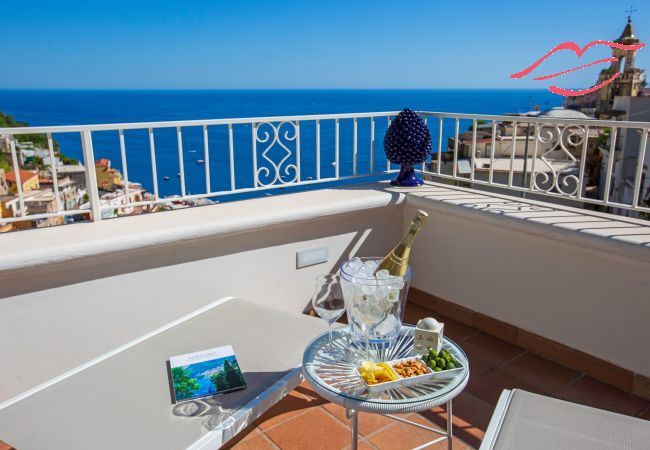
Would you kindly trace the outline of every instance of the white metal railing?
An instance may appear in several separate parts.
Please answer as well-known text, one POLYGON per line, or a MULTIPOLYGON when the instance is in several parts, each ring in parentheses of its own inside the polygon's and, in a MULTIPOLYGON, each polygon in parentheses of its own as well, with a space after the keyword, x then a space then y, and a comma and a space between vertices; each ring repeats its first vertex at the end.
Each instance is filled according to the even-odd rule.
POLYGON ((437 120, 437 147, 434 151, 431 162, 420 172, 430 176, 479 186, 488 186, 523 193, 531 193, 575 202, 592 204, 610 208, 648 213, 650 206, 642 202, 650 196, 650 178, 647 174, 646 152, 650 122, 640 122, 528 116, 506 116, 429 112, 422 112, 422 116, 437 120), (490 148, 484 165, 479 166, 477 130, 482 121, 488 131, 484 149, 490 148), (453 128, 448 145, 443 142, 445 124, 453 128), (459 163, 464 158, 470 169, 459 175, 459 163), (468 124, 471 135, 463 139, 461 122, 468 124), (509 147, 497 157, 498 144, 510 143, 509 147), (459 149, 461 142, 469 148, 464 156, 459 149), (506 163, 505 174, 498 164, 499 160, 506 163), (501 182, 494 177, 498 170, 502 176, 501 182), (516 168, 518 160, 523 162, 523 169, 516 168), (588 181, 587 168, 591 170, 592 177, 588 181), (499 133, 505 126, 511 130, 499 133), (564 170, 557 169, 558 165, 564 165, 564 170), (520 181, 516 183, 515 176, 519 175, 520 181), (593 160, 588 168, 589 157, 593 160), (599 155, 605 159, 599 162, 599 155))
MULTIPOLYGON (((50 160, 54 161, 53 135, 77 134, 80 138, 88 198, 88 207, 66 210, 60 200, 56 166, 51 167, 56 205, 55 211, 31 215, 26 207, 20 172, 16 171, 16 189, 20 207, 16 217, 0 218, 0 222, 13 222, 83 214, 100 221, 102 213, 117 208, 114 204, 102 205, 95 164, 96 154, 93 145, 96 134, 106 132, 117 133, 121 171, 124 182, 124 200, 119 207, 124 209, 275 189, 375 176, 396 172, 381 150, 377 150, 376 135, 389 126, 397 111, 384 112, 157 122, 0 129, 0 135, 9 136, 9 149, 14 169, 20 167, 15 136, 23 134, 44 134, 47 138, 50 160), (149 158, 153 193, 149 199, 132 202, 126 134, 135 130, 146 133, 148 150, 142 148, 138 156, 149 158), (180 195, 160 196, 158 133, 165 129, 175 133, 175 148, 166 151, 174 155, 179 168, 180 195), (192 194, 187 187, 183 131, 195 128, 201 132, 205 192, 192 194), (215 186, 212 161, 219 161, 228 166, 226 186, 215 186), (219 145, 211 147, 211 135, 221 130, 224 136, 219 145), (302 172, 308 167, 314 168, 313 177, 306 177, 302 172), (250 158, 250 167, 240 167, 242 158, 250 158), (346 174, 341 169, 343 160, 350 164, 346 174), (241 186, 241 177, 251 181, 249 186, 241 186), (346 123, 350 132, 344 136, 341 129, 346 123), (333 169, 325 174, 328 161, 333 169), (241 145, 247 134, 247 145, 241 145)), ((521 193, 531 193, 626 210, 650 212, 650 208, 643 203, 643 190, 648 184, 644 163, 650 123, 535 117, 420 112, 432 131, 434 147, 431 160, 420 167, 423 175, 481 186, 490 186, 521 193), (588 159, 593 152, 606 155, 597 171, 588 159), (479 147, 478 125, 484 126, 489 137, 482 139, 482 151, 479 147), (624 178, 631 157, 636 159, 632 176, 624 178), (639 141, 634 152, 627 147, 636 133, 639 141), (627 194, 620 191, 627 185, 627 194), (596 181, 595 172, 601 173, 596 181)))
MULTIPOLYGON (((121 209, 173 203, 294 186, 299 186, 374 176, 394 171, 387 160, 385 169, 377 170, 376 160, 383 158, 376 154, 375 141, 376 122, 381 120, 386 128, 397 111, 388 112, 338 114, 201 120, 64 126, 10 128, 0 129, 0 135, 9 136, 13 167, 19 167, 15 136, 23 134, 43 134, 47 136, 51 161, 55 161, 52 135, 77 134, 80 138, 89 204, 87 208, 67 210, 57 200, 56 211, 39 214, 30 214, 24 203, 26 194, 23 190, 20 171, 16 171, 16 188, 20 204, 19 214, 14 217, 0 218, 0 222, 16 222, 82 214, 90 216, 91 220, 101 220, 102 213, 116 208, 114 204, 102 205, 94 159, 105 156, 96 154, 93 143, 96 134, 103 132, 118 132, 121 174, 124 181, 124 201, 120 204, 121 209), (125 133, 140 129, 148 134, 148 154, 151 171, 152 199, 131 202, 130 192, 131 184, 125 133), (176 159, 179 169, 180 195, 161 196, 159 190, 159 150, 156 144, 156 133, 164 129, 176 130, 176 159), (187 189, 183 132, 192 127, 200 127, 202 134, 202 151, 205 182, 205 192, 193 195, 187 189), (216 151, 227 155, 230 180, 226 189, 215 189, 212 184, 211 163, 216 151), (325 123, 332 123, 332 159, 333 174, 325 176, 321 167, 323 143, 322 128, 325 123), (369 154, 365 155, 369 160, 369 166, 362 172, 359 168, 359 120, 368 121, 369 154), (238 158, 244 157, 237 147, 244 133, 249 133, 250 147, 251 155, 252 171, 244 174, 238 166, 238 158), (302 154, 306 137, 301 134, 301 126, 307 123, 312 124, 315 128, 313 153, 306 162, 302 154), (210 148, 210 133, 222 127, 227 133, 227 139, 221 149, 210 148), (351 142, 343 143, 340 128, 344 122, 351 122, 352 129, 351 142), (315 164, 315 177, 305 178, 300 170, 306 164, 315 164), (348 155, 351 159, 351 174, 341 173, 341 160, 348 155), (245 187, 236 186, 240 178, 252 179, 252 185, 245 187)), ((58 183, 54 181, 53 188, 56 199, 60 197, 58 183)), ((50 167, 53 180, 57 180, 57 166, 50 167)))

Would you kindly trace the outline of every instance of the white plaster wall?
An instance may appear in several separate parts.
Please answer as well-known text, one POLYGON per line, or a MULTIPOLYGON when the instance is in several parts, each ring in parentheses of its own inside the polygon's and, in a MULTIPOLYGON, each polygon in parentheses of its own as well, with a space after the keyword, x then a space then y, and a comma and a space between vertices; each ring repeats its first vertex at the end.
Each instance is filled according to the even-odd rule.
POLYGON ((412 258, 414 276, 412 284, 416 288, 598 357, 646 376, 650 376, 650 353, 647 348, 650 337, 650 249, 602 238, 588 238, 575 231, 558 229, 545 225, 409 196, 405 207, 404 224, 408 223, 418 207, 430 212, 429 224, 421 231, 412 258))

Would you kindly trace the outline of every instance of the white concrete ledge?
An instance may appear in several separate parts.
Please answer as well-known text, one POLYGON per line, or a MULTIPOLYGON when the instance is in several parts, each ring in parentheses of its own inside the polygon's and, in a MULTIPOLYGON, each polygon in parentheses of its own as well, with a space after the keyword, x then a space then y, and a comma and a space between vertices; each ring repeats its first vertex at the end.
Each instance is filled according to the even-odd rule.
POLYGON ((574 245, 589 247, 601 251, 618 254, 623 257, 650 261, 650 222, 632 218, 506 195, 437 183, 427 182, 425 186, 410 189, 392 188, 388 190, 406 195, 406 203, 418 207, 430 208, 449 214, 463 217, 469 220, 478 220, 501 227, 508 227, 527 233, 574 245))
POLYGON ((436 208, 451 214, 463 216, 473 220, 477 218, 502 226, 508 225, 527 232, 533 232, 560 240, 589 246, 604 251, 650 260, 650 222, 500 194, 430 182, 419 188, 395 188, 384 182, 364 186, 317 190, 144 215, 105 220, 97 223, 84 223, 11 233, 1 237, 3 253, 0 263, 0 271, 16 270, 82 258, 134 250, 177 242, 255 230, 290 223, 315 220, 328 216, 404 203, 436 208))
POLYGON ((94 223, 83 223, 11 233, 0 237, 2 244, 2 257, 0 261, 0 271, 16 270, 88 257, 121 252, 214 236, 245 232, 292 223, 315 220, 334 215, 382 207, 403 202, 404 195, 383 190, 377 185, 336 189, 326 189, 205 206, 152 214, 117 218, 94 223))

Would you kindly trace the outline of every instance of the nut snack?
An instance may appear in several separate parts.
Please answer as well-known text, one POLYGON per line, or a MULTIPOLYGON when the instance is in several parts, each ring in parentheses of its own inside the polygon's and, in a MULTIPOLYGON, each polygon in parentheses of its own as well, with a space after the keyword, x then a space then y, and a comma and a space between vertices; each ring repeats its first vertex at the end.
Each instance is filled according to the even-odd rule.
POLYGON ((400 377, 405 378, 426 374, 428 372, 427 369, 423 363, 416 359, 410 359, 412 360, 407 360, 396 363, 392 366, 395 371, 400 377))

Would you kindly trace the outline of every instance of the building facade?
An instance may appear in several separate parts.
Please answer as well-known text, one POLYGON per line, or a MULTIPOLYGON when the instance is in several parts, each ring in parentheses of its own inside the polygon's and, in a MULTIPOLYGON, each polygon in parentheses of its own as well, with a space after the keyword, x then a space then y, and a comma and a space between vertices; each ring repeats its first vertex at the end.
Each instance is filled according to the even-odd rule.
POLYGON ((106 159, 101 159, 95 162, 95 167, 98 186, 100 190, 109 191, 114 191, 124 186, 124 180, 119 170, 112 168, 111 165, 110 160, 106 159))
MULTIPOLYGON (((650 164, 650 140, 646 144, 645 152, 641 147, 642 137, 639 130, 622 128, 618 132, 617 147, 613 172, 612 195, 618 202, 629 204, 633 202, 635 184, 638 170, 641 164, 641 177, 639 195, 637 199, 638 204, 650 204, 650 180, 647 175, 650 164), (643 162, 638 159, 640 154, 644 154, 643 162)), ((613 105, 615 110, 621 113, 616 117, 620 120, 642 122, 650 122, 650 97, 626 97, 616 97, 613 105)), ((620 211, 621 214, 630 215, 637 215, 626 211, 620 211)))
MULTIPOLYGON (((597 101, 596 110, 598 116, 607 116, 611 110, 615 109, 613 104, 615 96, 627 96, 634 97, 642 94, 645 83, 645 71, 635 67, 635 59, 637 50, 628 50, 612 48, 612 56, 618 60, 613 61, 610 66, 602 71, 599 76, 598 83, 602 83, 618 73, 620 73, 616 79, 599 89, 597 101)), ((631 17, 628 16, 628 21, 621 35, 613 42, 621 44, 630 45, 639 44, 640 40, 635 34, 632 24, 631 17)))
MULTIPOLYGON (((21 187, 23 192, 27 192, 33 190, 38 190, 40 186, 39 183, 39 177, 37 171, 25 170, 19 170, 19 175, 21 187)), ((9 192, 16 194, 18 190, 18 182, 16 173, 15 169, 6 174, 6 180, 9 186, 9 192)))

